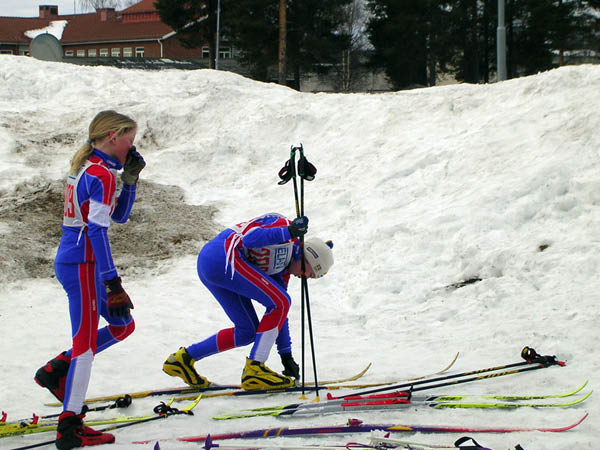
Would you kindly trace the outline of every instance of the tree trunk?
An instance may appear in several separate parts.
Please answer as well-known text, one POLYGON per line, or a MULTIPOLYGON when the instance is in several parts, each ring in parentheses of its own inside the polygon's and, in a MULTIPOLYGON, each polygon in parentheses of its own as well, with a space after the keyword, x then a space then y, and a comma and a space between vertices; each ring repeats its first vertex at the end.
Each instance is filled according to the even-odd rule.
POLYGON ((286 0, 280 0, 279 5, 279 74, 278 83, 282 85, 287 85, 286 68, 286 0))

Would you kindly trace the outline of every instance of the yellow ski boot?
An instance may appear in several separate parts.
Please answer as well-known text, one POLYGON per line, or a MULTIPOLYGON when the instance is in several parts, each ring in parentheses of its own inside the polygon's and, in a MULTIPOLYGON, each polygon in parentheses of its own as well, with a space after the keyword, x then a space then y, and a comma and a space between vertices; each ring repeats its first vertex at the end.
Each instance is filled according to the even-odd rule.
POLYGON ((193 387, 208 387, 211 383, 206 378, 199 375, 194 368, 194 361, 191 356, 187 353, 185 347, 181 347, 177 352, 170 355, 164 363, 162 370, 170 376, 176 376, 182 378, 185 383, 193 387))
POLYGON ((242 389, 249 391, 250 390, 275 389, 295 386, 295 381, 291 378, 277 373, 266 367, 264 363, 246 358, 246 363, 242 375, 241 385, 242 389))

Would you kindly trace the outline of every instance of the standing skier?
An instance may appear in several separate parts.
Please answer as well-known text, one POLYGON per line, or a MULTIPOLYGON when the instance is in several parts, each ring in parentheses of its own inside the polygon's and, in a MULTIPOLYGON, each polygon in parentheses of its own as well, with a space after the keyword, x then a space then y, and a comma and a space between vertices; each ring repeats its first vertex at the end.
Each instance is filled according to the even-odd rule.
POLYGON ((36 372, 34 379, 39 385, 48 389, 64 406, 58 421, 56 447, 61 450, 114 442, 114 435, 90 429, 83 422, 83 406, 95 354, 124 339, 134 331, 134 320, 130 314, 133 304, 123 288, 113 261, 108 236, 110 220, 119 223, 127 222, 136 194, 136 183, 145 163, 133 145, 137 129, 136 121, 114 111, 102 111, 91 121, 87 141, 73 156, 65 192, 62 234, 55 261, 55 274, 67 293, 72 330, 72 348, 61 353, 36 372), (117 189, 116 173, 121 168, 122 189, 117 189), (98 331, 99 315, 109 323, 98 331))
MULTIPOLYGON (((304 216, 291 221, 278 214, 270 213, 224 230, 215 238, 204 246, 198 255, 197 268, 199 278, 217 300, 235 326, 222 330, 202 341, 180 349, 169 356, 163 365, 163 371, 172 376, 178 376, 191 386, 207 386, 211 383, 195 371, 194 362, 213 354, 253 343, 242 374, 242 389, 249 390, 290 387, 294 385, 294 378, 299 378, 299 368, 291 353, 291 343, 287 317, 291 302, 287 287, 290 275, 302 276, 299 238, 308 231, 308 218, 304 216), (276 373, 267 367, 265 363, 275 343, 284 368, 283 374, 276 373), (267 308, 260 321, 250 300, 255 300, 267 308)), ((304 241, 305 276, 309 278, 321 278, 333 264, 332 244, 314 238, 304 241)))

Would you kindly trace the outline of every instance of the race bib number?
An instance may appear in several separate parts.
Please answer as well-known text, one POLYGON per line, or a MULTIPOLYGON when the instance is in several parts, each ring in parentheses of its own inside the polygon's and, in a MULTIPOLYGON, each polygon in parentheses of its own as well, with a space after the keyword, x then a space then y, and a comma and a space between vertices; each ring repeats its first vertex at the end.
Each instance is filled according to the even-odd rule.
POLYGON ((65 193, 64 202, 64 217, 69 218, 75 218, 74 193, 74 186, 70 184, 67 184, 65 193))
POLYGON ((270 275, 278 273, 284 270, 288 265, 291 259, 293 244, 291 243, 285 243, 257 249, 249 249, 248 254, 250 261, 256 265, 265 272, 270 275))

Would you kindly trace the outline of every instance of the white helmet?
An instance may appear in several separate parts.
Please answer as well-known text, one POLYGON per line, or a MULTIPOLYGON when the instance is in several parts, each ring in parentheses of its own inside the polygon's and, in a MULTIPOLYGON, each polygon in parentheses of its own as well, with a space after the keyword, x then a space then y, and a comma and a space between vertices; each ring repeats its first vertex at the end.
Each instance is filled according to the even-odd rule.
POLYGON ((306 260, 312 268, 315 278, 319 278, 325 275, 330 269, 334 262, 332 250, 333 242, 329 240, 330 241, 325 242, 318 238, 311 238, 304 241, 304 256, 306 260))

